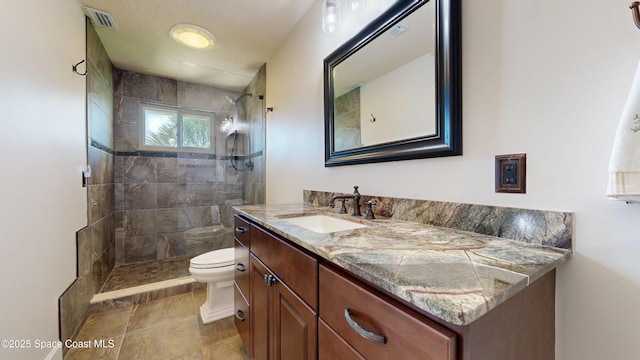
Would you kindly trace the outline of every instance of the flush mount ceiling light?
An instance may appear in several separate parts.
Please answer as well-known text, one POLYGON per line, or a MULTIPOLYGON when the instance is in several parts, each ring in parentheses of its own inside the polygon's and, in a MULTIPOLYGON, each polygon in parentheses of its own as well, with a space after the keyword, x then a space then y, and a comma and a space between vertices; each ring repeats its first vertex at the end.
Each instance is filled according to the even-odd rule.
POLYGON ((201 50, 213 48, 215 41, 215 37, 210 32, 198 26, 187 24, 180 24, 173 27, 170 32, 171 37, 177 42, 182 45, 201 50))

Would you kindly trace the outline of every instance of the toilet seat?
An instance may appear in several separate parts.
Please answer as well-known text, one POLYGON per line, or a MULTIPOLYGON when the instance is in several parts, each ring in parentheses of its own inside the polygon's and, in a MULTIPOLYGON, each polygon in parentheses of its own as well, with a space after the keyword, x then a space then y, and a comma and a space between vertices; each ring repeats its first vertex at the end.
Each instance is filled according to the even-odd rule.
POLYGON ((219 268, 233 265, 235 263, 234 248, 227 248, 223 249, 212 251, 199 255, 195 257, 190 260, 190 267, 198 269, 202 269, 219 268))

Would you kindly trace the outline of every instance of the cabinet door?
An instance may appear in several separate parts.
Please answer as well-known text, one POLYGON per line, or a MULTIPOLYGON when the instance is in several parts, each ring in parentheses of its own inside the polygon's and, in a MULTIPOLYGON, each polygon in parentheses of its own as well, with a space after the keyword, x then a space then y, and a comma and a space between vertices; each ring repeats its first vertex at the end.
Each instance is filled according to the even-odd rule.
POLYGON ((270 275, 267 269, 251 254, 250 267, 250 313, 251 321, 250 325, 251 329, 251 350, 250 358, 258 360, 265 360, 269 358, 269 340, 268 336, 269 326, 269 286, 264 282, 265 275, 270 275))
POLYGON ((317 317, 315 312, 300 298, 289 289, 284 283, 278 281, 271 287, 273 304, 272 309, 272 315, 273 323, 272 328, 272 349, 273 359, 282 360, 315 360, 317 357, 317 317))

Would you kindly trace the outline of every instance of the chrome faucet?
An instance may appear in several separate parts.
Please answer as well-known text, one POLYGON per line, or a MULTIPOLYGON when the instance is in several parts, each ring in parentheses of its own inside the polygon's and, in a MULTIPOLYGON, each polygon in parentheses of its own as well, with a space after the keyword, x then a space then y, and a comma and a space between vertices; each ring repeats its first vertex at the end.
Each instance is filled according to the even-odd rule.
POLYGON ((344 200, 350 199, 353 200, 353 209, 352 216, 362 216, 360 206, 360 200, 361 196, 358 190, 358 186, 354 186, 354 191, 352 195, 341 195, 333 196, 330 200, 328 205, 331 209, 335 207, 335 201, 340 199, 343 200, 342 207, 340 213, 342 213, 346 213, 346 209, 344 205, 344 200), (343 208, 345 211, 343 212, 343 208))

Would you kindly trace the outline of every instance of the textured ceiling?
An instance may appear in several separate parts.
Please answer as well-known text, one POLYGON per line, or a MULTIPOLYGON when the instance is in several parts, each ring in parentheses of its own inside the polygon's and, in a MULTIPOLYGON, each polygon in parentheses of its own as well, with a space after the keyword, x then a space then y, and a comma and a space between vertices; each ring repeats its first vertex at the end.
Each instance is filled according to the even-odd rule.
POLYGON ((315 1, 311 0, 100 0, 79 0, 81 5, 110 13, 115 20, 118 30, 95 26, 96 30, 114 66, 121 69, 150 74, 237 91, 244 89, 260 68, 270 57, 289 34, 298 21, 315 1), (194 24, 206 29, 216 37, 217 42, 214 48, 209 50, 197 50, 188 48, 173 41, 168 33, 174 25, 182 23, 194 24))

